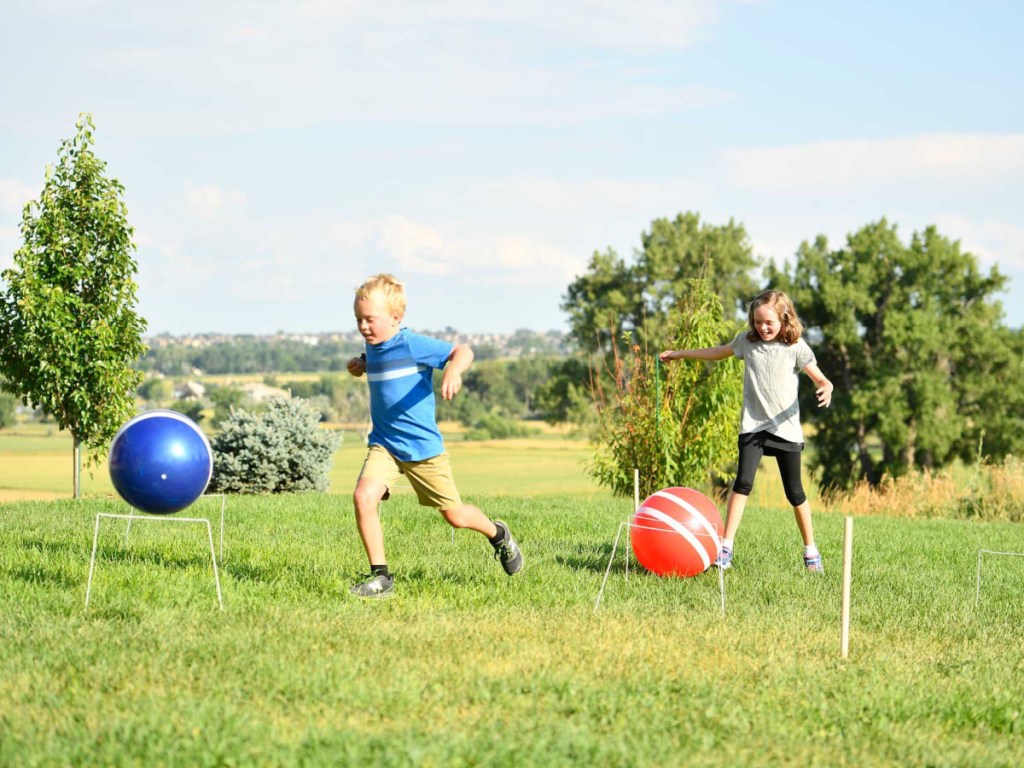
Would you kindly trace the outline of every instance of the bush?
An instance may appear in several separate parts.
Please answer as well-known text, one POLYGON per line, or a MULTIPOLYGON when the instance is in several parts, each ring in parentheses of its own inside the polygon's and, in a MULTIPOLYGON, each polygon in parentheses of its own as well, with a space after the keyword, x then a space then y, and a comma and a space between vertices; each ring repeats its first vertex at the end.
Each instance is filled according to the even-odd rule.
POLYGON ((262 493, 327 490, 333 454, 341 444, 341 434, 319 428, 320 413, 301 398, 280 398, 271 399, 262 413, 255 414, 236 408, 221 423, 221 431, 211 440, 214 456, 214 471, 210 486, 211 492, 262 493))
POLYGON ((16 407, 18 403, 17 398, 13 395, 0 391, 0 428, 4 428, 14 426, 15 422, 16 407))
POLYGON ((484 440, 528 437, 536 433, 536 431, 518 421, 506 418, 493 413, 482 416, 465 435, 465 440, 484 440))
MULTIPOLYGON (((639 470, 640 498, 672 484, 706 489, 716 477, 729 477, 729 465, 735 457, 737 417, 742 407, 742 364, 733 357, 712 364, 684 359, 662 367, 656 358, 660 350, 645 350, 628 339, 629 355, 626 359, 615 353, 610 386, 596 373, 592 378, 593 398, 599 416, 594 458, 587 468, 589 475, 621 497, 633 494, 634 469, 639 470)), ((727 342, 739 330, 736 323, 725 319, 722 303, 705 278, 689 280, 671 316, 668 338, 672 349, 706 348, 727 342)))

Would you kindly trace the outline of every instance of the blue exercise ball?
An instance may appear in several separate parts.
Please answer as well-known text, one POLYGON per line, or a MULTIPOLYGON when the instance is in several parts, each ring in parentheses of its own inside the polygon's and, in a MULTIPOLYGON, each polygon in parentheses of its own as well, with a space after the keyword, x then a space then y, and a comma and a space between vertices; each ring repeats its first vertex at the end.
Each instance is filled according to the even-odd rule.
POLYGON ((154 410, 140 414, 124 424, 112 441, 109 458, 110 476, 116 491, 132 507, 145 512, 157 514, 171 514, 187 507, 203 494, 212 476, 213 462, 211 446, 206 436, 192 420, 172 410, 154 410))

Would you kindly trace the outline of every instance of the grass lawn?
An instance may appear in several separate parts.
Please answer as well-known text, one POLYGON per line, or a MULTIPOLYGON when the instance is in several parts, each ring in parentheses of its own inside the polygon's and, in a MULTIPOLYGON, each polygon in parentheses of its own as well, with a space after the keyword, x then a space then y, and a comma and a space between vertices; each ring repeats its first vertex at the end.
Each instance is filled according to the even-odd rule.
POLYGON ((856 520, 851 658, 838 659, 842 517, 819 512, 815 519, 827 570, 822 578, 804 574, 792 512, 748 507, 733 569, 726 574, 727 616, 720 615, 718 581, 713 573, 682 581, 632 572, 627 582, 619 559, 596 615, 594 605, 617 526, 628 515, 628 503, 599 494, 483 495, 474 489, 466 498, 511 524, 526 554, 525 570, 506 578, 479 535, 450 531, 440 518, 404 494, 385 505, 384 525, 398 596, 378 604, 348 598, 346 587, 366 565, 348 505, 332 494, 229 499, 222 578, 226 611, 218 610, 205 535, 197 526, 135 523, 126 544, 123 521, 103 521, 91 605, 83 607, 95 514, 124 508, 105 499, 0 504, 0 765, 607 766, 739 765, 862 766, 916 765, 1007 766, 1024 764, 1024 600, 1024 558, 987 559, 980 605, 975 607, 976 550, 1024 551, 1024 527, 1007 523, 865 518, 856 520))

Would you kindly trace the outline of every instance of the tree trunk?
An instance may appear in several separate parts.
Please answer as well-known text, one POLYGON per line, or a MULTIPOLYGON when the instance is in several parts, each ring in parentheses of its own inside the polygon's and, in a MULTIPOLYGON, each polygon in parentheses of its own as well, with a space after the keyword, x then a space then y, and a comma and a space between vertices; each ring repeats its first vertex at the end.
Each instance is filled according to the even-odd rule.
POLYGON ((73 448, 73 491, 75 499, 81 499, 81 494, 80 482, 81 480, 81 447, 79 438, 75 434, 73 448))

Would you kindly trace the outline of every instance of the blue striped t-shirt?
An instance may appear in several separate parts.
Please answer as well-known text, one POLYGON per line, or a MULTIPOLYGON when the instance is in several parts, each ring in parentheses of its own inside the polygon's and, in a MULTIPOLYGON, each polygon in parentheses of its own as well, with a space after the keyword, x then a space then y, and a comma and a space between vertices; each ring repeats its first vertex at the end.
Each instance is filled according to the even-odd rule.
POLYGON ((434 369, 443 368, 454 347, 452 343, 416 334, 403 328, 390 339, 378 345, 366 344, 366 374, 369 386, 372 427, 368 443, 380 445, 401 461, 420 461, 441 454, 444 450, 443 440, 436 422, 435 401, 432 382, 434 369))

